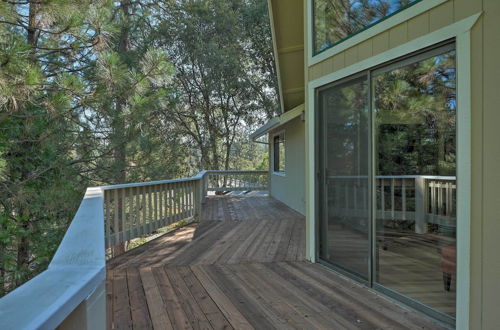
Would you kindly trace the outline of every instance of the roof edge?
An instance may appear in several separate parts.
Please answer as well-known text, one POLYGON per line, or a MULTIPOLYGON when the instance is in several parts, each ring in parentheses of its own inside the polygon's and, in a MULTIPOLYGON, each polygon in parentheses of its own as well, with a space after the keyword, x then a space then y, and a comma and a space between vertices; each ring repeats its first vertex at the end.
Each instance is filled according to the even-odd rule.
POLYGON ((305 105, 303 102, 302 104, 290 110, 285 112, 279 116, 270 119, 267 123, 260 127, 251 134, 250 135, 250 139, 254 142, 258 142, 256 140, 266 134, 270 131, 283 125, 303 114, 305 109, 305 105))

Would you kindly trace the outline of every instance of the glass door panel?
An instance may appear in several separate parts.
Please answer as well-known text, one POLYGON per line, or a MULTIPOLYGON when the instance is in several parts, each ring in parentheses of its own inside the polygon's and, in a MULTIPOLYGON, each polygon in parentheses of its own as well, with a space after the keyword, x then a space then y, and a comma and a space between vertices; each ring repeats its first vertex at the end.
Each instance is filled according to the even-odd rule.
POLYGON ((376 211, 376 241, 375 282, 441 312, 455 316, 456 268, 456 89, 455 51, 447 49, 416 57, 373 72, 371 84, 374 117, 375 175, 374 179, 376 211))
POLYGON ((369 245, 369 218, 368 157, 369 153, 368 80, 367 75, 362 76, 324 89, 318 92, 320 115, 318 126, 320 132, 319 143, 321 189, 320 258, 325 261, 364 279, 368 279, 369 259, 370 252, 369 245))

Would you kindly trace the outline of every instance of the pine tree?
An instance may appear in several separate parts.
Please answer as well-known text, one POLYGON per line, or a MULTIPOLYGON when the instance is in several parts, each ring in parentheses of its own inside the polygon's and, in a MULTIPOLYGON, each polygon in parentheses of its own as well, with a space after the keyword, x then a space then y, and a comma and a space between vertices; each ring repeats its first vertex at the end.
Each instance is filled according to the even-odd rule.
POLYGON ((2 233, 0 240, 1 258, 0 283, 0 293, 11 290, 45 268, 74 212, 84 184, 77 178, 81 161, 74 153, 78 140, 74 132, 79 130, 79 109, 74 100, 86 92, 80 76, 88 64, 86 53, 99 42, 98 9, 101 3, 81 2, 41 1, 30 1, 0 2, 0 68, 0 108, 0 153, 1 157, 0 178, 1 221, 2 233))

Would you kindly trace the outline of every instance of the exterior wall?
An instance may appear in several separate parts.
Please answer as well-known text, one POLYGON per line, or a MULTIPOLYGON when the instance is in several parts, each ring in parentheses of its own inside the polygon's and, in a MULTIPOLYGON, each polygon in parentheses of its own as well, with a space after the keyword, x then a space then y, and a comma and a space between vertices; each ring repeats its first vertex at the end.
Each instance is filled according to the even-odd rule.
POLYGON ((299 117, 274 130, 269 133, 270 149, 270 173, 271 183, 270 194, 274 197, 300 213, 305 215, 305 190, 304 186, 305 180, 305 164, 304 160, 305 150, 305 126, 303 121, 299 117), (273 173, 274 166, 273 161, 273 136, 277 133, 285 130, 285 175, 273 173))
MULTIPOLYGON (((466 83, 471 88, 470 111, 471 146, 470 229, 470 272, 464 275, 470 279, 470 297, 468 321, 468 325, 460 324, 460 328, 479 329, 500 329, 499 297, 500 293, 500 150, 499 110, 500 98, 498 83, 500 75, 500 67, 497 62, 500 57, 500 0, 448 0, 435 7, 374 36, 319 63, 305 67, 305 81, 312 81, 326 75, 351 66, 371 57, 382 53, 478 13, 483 13, 470 31, 470 61, 471 81, 466 83)), ((308 255, 314 261, 314 246, 313 217, 308 215, 308 255)), ((311 196, 314 177, 314 170, 308 161, 306 168, 306 182, 307 196, 311 196)), ((313 133, 306 126, 306 159, 313 157, 313 133)), ((307 215, 313 214, 313 201, 308 198, 307 215)), ((306 118, 310 118, 309 112, 313 111, 306 102, 306 118)), ((304 30, 308 31, 307 10, 304 30)), ((309 0, 305 0, 303 7, 307 8, 309 0)), ((306 32, 306 46, 310 37, 306 32)), ((306 88, 306 101, 309 96, 306 88)), ((309 58, 305 55, 306 64, 309 58)), ((460 70, 457 77, 460 81, 460 70)))

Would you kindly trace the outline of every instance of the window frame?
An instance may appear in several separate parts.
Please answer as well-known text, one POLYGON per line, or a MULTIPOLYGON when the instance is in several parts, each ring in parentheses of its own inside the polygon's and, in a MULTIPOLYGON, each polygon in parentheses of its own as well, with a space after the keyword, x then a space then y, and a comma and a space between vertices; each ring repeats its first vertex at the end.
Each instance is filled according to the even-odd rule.
POLYGON ((284 130, 277 132, 272 135, 273 146, 272 150, 273 152, 272 173, 278 175, 282 176, 286 176, 286 144, 285 131, 284 130), (285 151, 283 162, 283 169, 280 169, 280 143, 285 151))
POLYGON ((373 37, 378 34, 383 32, 425 12, 450 0, 418 0, 369 25, 353 34, 336 42, 329 47, 321 51, 316 53, 314 47, 315 34, 314 27, 314 0, 308 0, 306 9, 307 15, 306 19, 307 39, 308 66, 314 65, 347 49, 357 45, 373 37))

